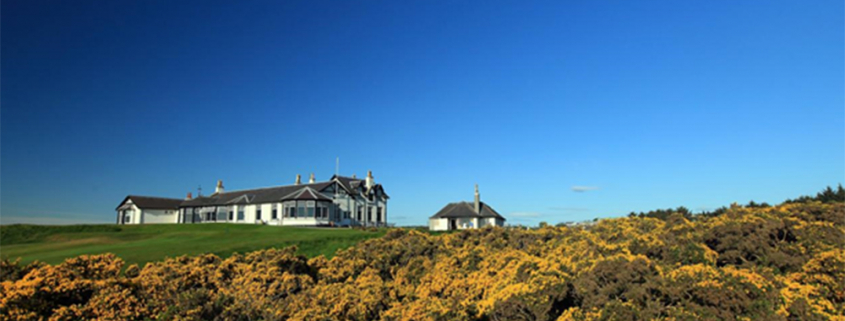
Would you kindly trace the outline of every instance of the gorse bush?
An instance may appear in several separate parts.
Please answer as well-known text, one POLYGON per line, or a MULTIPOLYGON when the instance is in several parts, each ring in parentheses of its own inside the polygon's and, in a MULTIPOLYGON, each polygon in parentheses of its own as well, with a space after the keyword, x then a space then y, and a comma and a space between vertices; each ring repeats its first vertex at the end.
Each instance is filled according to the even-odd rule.
POLYGON ((556 227, 548 225, 535 230, 492 228, 434 235, 414 230, 393 229, 381 238, 364 241, 327 259, 321 256, 311 259, 296 254, 296 248, 271 249, 223 258, 212 255, 173 258, 140 266, 123 267, 123 262, 113 255, 81 256, 57 265, 32 264, 24 266, 8 261, 2 261, 2 288, 0 292, 0 318, 7 320, 76 320, 83 319, 128 320, 162 319, 171 320, 690 320, 713 319, 740 320, 844 320, 845 308, 845 221, 845 203, 809 200, 773 206, 732 206, 716 216, 690 218, 682 213, 669 213, 661 219, 637 216, 602 220, 592 226, 556 227))

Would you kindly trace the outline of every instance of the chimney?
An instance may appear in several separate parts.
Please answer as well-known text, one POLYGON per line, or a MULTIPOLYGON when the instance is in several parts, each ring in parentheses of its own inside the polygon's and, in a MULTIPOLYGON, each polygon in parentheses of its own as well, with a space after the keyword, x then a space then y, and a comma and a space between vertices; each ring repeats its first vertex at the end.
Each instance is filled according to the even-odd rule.
POLYGON ((369 189, 374 185, 374 179, 372 173, 372 171, 368 171, 368 172, 365 183, 366 188, 369 189))
POLYGON ((296 178, 294 185, 300 185, 301 183, 301 176, 302 175, 298 174, 297 173, 296 178))
POLYGON ((480 196, 478 188, 478 184, 476 184, 475 187, 475 191, 474 208, 476 212, 480 214, 481 210, 481 207, 480 196))
POLYGON ((353 180, 354 179, 356 178, 356 174, 353 173, 352 176, 353 180))
POLYGON ((311 173, 309 181, 309 184, 314 184, 316 182, 314 173, 311 173))
POLYGON ((186 200, 191 200, 192 198, 192 193, 190 192, 188 192, 186 198, 186 200))
POLYGON ((224 188, 223 185, 222 180, 218 180, 215 190, 215 194, 223 193, 224 192, 224 188))

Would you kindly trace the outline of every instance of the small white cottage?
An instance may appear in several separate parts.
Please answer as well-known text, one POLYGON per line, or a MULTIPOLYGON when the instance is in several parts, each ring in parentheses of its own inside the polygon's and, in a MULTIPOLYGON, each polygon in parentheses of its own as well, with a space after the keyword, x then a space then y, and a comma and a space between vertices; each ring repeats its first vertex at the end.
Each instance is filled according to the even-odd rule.
POLYGON ((451 203, 447 205, 429 219, 429 229, 432 231, 443 231, 465 229, 486 227, 487 226, 503 226, 506 219, 499 214, 491 207, 487 204, 480 201, 480 195, 478 189, 478 184, 475 187, 475 198, 474 202, 463 202, 451 203))

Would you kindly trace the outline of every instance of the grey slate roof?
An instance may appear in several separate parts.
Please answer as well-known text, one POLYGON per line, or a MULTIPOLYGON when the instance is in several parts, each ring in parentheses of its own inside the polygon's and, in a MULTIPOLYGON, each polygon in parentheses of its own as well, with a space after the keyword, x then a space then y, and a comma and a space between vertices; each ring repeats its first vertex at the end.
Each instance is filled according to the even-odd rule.
MULTIPOLYGON (((260 203, 278 202, 284 199, 288 196, 303 189, 310 189, 314 191, 319 191, 329 186, 333 182, 321 182, 319 183, 282 186, 227 192, 199 197, 181 202, 181 207, 192 207, 222 205, 260 203)), ((317 194, 313 196, 319 197, 317 194)))
POLYGON ((500 215, 493 208, 481 201, 481 213, 476 213, 474 206, 474 202, 458 202, 456 203, 450 203, 430 218, 486 218, 493 217, 505 220, 505 218, 500 215))
POLYGON ((333 176, 331 180, 335 180, 336 179, 345 188, 349 191, 353 191, 364 182, 363 181, 362 179, 348 177, 336 175, 334 176, 333 176))
POLYGON ((118 209, 125 204, 127 200, 131 199, 133 203, 139 208, 144 209, 171 209, 175 210, 179 208, 179 205, 185 200, 178 199, 155 197, 133 195, 129 195, 120 203, 116 209, 118 209))
POLYGON ((282 198, 281 200, 315 200, 332 201, 333 199, 328 197, 309 187, 305 187, 290 194, 282 198))
MULTIPOLYGON (((332 180, 336 180, 340 182, 346 189, 350 191, 354 191, 360 187, 365 184, 365 180, 361 179, 336 175, 332 177, 332 180)), ((386 193, 382 185, 380 184, 375 184, 373 187, 373 191, 377 190, 387 198, 391 198, 386 193)))

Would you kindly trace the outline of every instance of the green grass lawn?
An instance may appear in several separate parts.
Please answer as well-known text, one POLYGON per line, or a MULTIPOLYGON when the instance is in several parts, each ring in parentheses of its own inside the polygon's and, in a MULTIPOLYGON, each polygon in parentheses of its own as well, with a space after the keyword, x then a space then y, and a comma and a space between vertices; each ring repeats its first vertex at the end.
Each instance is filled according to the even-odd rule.
POLYGON ((136 263, 142 266, 146 262, 162 260, 166 257, 212 253, 225 258, 236 252, 242 253, 267 248, 278 248, 297 245, 300 253, 309 257, 324 255, 331 258, 338 249, 349 247, 362 240, 383 236, 386 230, 370 231, 335 228, 306 228, 235 224, 204 224, 114 225, 39 226, 35 225, 0 225, 0 257, 12 259, 21 258, 22 264, 37 260, 52 264, 60 263, 67 258, 85 254, 114 253, 129 264, 136 263))

